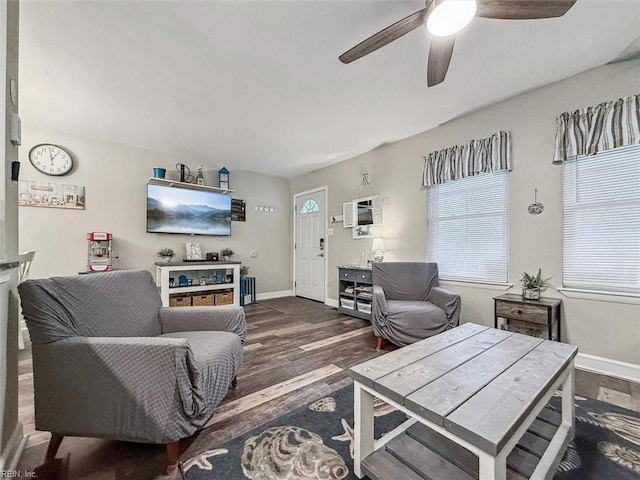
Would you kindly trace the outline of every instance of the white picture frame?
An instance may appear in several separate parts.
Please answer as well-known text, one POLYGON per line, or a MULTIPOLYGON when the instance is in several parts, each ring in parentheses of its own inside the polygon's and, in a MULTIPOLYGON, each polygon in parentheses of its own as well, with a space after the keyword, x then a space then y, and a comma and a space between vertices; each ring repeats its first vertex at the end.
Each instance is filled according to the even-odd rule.
POLYGON ((185 242, 186 254, 186 260, 202 260, 202 254, 200 245, 196 242, 185 242))
POLYGON ((45 181, 39 181, 20 179, 18 186, 18 206, 39 207, 73 209, 85 209, 85 187, 81 186, 45 181))
POLYGON ((379 236, 379 227, 372 225, 368 225, 364 226, 354 226, 352 230, 352 239, 363 239, 374 238, 379 236))

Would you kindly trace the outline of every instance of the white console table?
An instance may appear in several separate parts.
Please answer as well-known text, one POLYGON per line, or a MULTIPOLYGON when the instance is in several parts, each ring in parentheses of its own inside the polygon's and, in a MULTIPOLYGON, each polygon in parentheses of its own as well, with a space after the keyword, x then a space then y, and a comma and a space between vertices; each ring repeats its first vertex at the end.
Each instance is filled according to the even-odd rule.
POLYGON ((156 262, 156 285, 159 287, 163 306, 170 306, 170 295, 197 293, 202 292, 215 293, 215 291, 233 291, 233 305, 240 306, 240 268, 241 262, 179 262, 156 262), (179 275, 185 275, 193 284, 185 286, 179 286, 178 279, 179 275), (222 283, 213 283, 216 271, 222 271, 222 283), (170 278, 174 279, 174 286, 170 286, 170 278), (229 275, 231 275, 231 282, 225 283, 229 275), (205 284, 200 283, 203 276, 205 280, 205 284))

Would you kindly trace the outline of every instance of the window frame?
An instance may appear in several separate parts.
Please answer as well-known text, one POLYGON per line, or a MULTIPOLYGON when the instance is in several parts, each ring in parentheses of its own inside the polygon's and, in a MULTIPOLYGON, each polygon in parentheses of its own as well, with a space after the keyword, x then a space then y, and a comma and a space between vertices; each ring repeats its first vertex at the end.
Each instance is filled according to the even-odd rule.
MULTIPOLYGON (((569 264, 569 254, 576 258, 580 257, 581 249, 587 249, 596 244, 602 248, 603 243, 614 246, 620 234, 620 229, 612 230, 610 236, 605 236, 606 231, 588 232, 585 227, 586 222, 576 219, 574 224, 570 224, 570 216, 581 218, 592 216, 597 218, 599 213, 605 210, 610 213, 614 208, 628 208, 625 212, 631 216, 640 216, 640 203, 634 200, 614 199, 605 199, 598 201, 591 199, 580 202, 580 191, 594 184, 615 180, 614 175, 620 176, 615 167, 628 166, 623 163, 627 157, 636 158, 640 153, 640 143, 611 149, 592 155, 580 155, 569 158, 563 162, 562 181, 562 286, 559 290, 565 292, 575 292, 589 294, 599 294, 620 297, 624 296, 640 298, 640 283, 624 287, 609 282, 611 275, 603 275, 599 279, 591 274, 589 269, 580 270, 579 265, 569 264), (579 173, 588 168, 594 169, 595 164, 599 175, 605 178, 596 182, 588 177, 580 184, 579 173), (605 163, 597 165, 599 161, 608 162, 611 169, 606 169, 605 163), (569 253, 569 244, 579 246, 569 253), (582 170, 578 170, 580 161, 584 162, 582 170), (568 231, 568 227, 578 227, 572 231, 568 231), (621 164, 613 164, 616 160, 621 164), (600 279, 603 283, 595 283, 600 279), (569 174, 576 178, 569 178, 569 174), (586 281, 579 282, 586 277, 586 281)), ((630 237, 630 243, 638 242, 638 256, 629 258, 628 263, 640 262, 640 228, 637 238, 630 237)), ((593 260, 599 264, 606 263, 606 255, 594 255, 593 260)), ((634 174, 630 171, 622 176, 626 177, 634 174)), ((611 270, 616 268, 615 262, 611 262, 611 270)), ((628 165, 637 168, 633 160, 628 165)), ((633 196, 633 181, 629 191, 633 196)), ((619 220, 619 215, 608 215, 619 220)), ((625 183, 616 181, 617 186, 625 183)))
MULTIPOLYGON (((509 233, 509 170, 501 170, 496 172, 484 173, 427 187, 427 226, 426 255, 427 261, 439 263, 439 278, 443 281, 476 284, 509 286, 509 258, 510 254, 509 233), (464 229, 474 228, 474 220, 492 218, 500 218, 494 225, 500 229, 501 242, 495 244, 496 248, 500 248, 500 253, 492 262, 489 256, 483 257, 479 260, 490 260, 488 264, 484 264, 485 272, 467 270, 463 272, 451 272, 442 267, 453 257, 459 257, 459 253, 445 259, 439 256, 438 245, 432 245, 432 241, 440 232, 433 233, 432 228, 440 228, 441 223, 450 220, 460 220, 464 218, 464 229), (462 198, 466 204, 475 196, 482 195, 500 195, 503 207, 490 212, 467 213, 460 215, 444 216, 438 211, 437 216, 429 202, 429 198, 436 194, 439 202, 444 194, 445 198, 448 196, 462 198), (442 192, 442 188, 452 187, 454 182, 457 191, 452 192, 442 192), (499 268, 499 272, 491 274, 487 265, 499 268), (485 181, 480 185, 486 187, 481 191, 476 190, 481 179, 485 181)), ((470 247, 466 244, 467 251, 478 247, 470 247)), ((473 237, 479 240, 483 237, 473 237)))

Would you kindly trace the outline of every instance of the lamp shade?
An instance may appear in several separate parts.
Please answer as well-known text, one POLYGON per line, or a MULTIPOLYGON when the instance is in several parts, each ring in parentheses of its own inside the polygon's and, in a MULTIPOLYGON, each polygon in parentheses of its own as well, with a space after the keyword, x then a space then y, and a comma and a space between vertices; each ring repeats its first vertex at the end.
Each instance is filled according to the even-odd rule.
POLYGON ((385 250, 383 238, 378 237, 373 239, 372 247, 371 250, 374 251, 383 251, 385 250))

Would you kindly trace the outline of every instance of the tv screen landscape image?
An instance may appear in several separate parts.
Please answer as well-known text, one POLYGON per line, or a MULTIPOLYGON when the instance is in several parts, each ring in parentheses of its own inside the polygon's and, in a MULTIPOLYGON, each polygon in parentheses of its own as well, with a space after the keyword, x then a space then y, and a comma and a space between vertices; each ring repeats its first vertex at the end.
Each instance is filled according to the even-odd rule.
POLYGON ((188 234, 201 235, 226 236, 231 235, 231 196, 215 192, 151 184, 147 184, 147 232, 154 233, 188 234))

